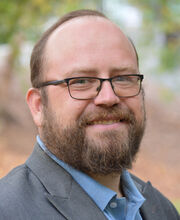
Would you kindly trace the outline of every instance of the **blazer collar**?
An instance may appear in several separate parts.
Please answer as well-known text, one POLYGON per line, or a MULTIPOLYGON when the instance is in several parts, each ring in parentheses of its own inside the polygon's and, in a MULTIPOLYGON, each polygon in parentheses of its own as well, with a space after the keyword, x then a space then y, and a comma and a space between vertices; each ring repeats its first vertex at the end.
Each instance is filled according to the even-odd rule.
POLYGON ((163 208, 162 210, 162 205, 157 196, 158 191, 154 189, 149 181, 146 183, 145 183, 140 180, 138 181, 137 177, 133 178, 134 182, 138 189, 144 197, 146 199, 141 208, 140 207, 140 212, 142 216, 143 219, 148 220, 168 220, 165 214, 163 208))
POLYGON ((92 219, 103 220, 107 219, 102 212, 86 193, 79 185, 78 183, 74 181, 70 174, 66 172, 63 168, 56 163, 36 144, 34 150, 29 158, 26 162, 26 164, 32 171, 34 173, 45 188, 47 192, 46 195, 47 198, 54 207, 67 219, 71 219, 75 220, 84 219, 90 220, 92 219))

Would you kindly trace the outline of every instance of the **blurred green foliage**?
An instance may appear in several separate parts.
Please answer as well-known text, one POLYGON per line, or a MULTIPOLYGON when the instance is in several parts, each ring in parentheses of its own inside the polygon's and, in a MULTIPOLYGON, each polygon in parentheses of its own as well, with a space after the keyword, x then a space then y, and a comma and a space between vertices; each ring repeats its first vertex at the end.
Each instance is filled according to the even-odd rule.
POLYGON ((43 25, 47 22, 49 18, 57 16, 58 17, 67 12, 70 11, 83 8, 97 8, 102 4, 100 0, 60 0, 1 0, 0 3, 0 44, 5 43, 11 43, 15 37, 21 33, 24 37, 32 39, 36 39, 40 32, 39 26, 43 25))
MULTIPOLYGON (((0 0, 0 44, 9 44, 12 49, 12 67, 19 55, 19 49, 22 43, 22 42, 29 41, 35 42, 44 30, 44 26, 52 17, 59 17, 66 12, 82 8, 91 8, 103 10, 103 0, 0 0)), ((173 69, 179 67, 180 53, 180 7, 179 0, 128 0, 128 2, 138 8, 143 15, 143 27, 144 37, 143 41, 147 44, 151 41, 157 31, 163 34, 163 43, 160 52, 156 55, 160 57, 161 63, 159 68, 160 72, 168 71, 171 73, 173 69)))
POLYGON ((128 0, 131 4, 138 8, 142 12, 143 16, 143 30, 146 34, 146 44, 148 44, 153 38, 157 32, 161 35, 161 42, 164 45, 161 45, 160 58, 161 64, 160 62, 159 72, 164 73, 162 72, 167 72, 172 73, 171 69, 172 70, 178 66, 179 66, 180 54, 180 4, 179 0, 128 0))
POLYGON ((60 15, 64 13, 73 9, 77 9, 82 7, 82 0, 59 0, 61 1, 53 0, 14 0, 1 0, 0 3, 0 43, 12 43, 17 36, 17 35, 27 39, 35 40, 42 30, 38 27, 46 22, 47 22, 50 17, 60 15))
POLYGON ((180 199, 178 200, 177 200, 173 202, 176 208, 180 215, 180 199))
POLYGON ((66 13, 70 11, 85 8, 97 9, 101 2, 100 0, 49 0, 0 0, 0 44, 5 44, 9 45, 11 53, 8 58, 8 67, 6 71, 6 76, 7 74, 9 80, 11 79, 14 73, 23 72, 22 67, 19 61, 21 49, 23 44, 28 41, 35 42, 39 37, 44 30, 47 29, 48 22, 53 18, 56 20, 61 16, 66 13))

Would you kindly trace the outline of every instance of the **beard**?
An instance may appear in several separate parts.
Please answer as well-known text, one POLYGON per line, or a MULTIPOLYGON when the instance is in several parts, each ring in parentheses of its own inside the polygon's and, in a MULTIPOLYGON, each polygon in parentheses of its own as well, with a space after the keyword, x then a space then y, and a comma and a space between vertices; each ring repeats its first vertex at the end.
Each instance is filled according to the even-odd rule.
POLYGON ((111 110, 102 109, 92 113, 84 113, 77 122, 75 122, 68 127, 63 127, 63 123, 61 121, 53 112, 49 107, 44 107, 44 117, 41 136, 42 140, 46 146, 55 156, 76 169, 88 174, 96 174, 107 175, 111 173, 121 173, 123 169, 130 169, 137 153, 139 149, 140 143, 144 132, 145 124, 145 110, 143 105, 142 110, 142 121, 137 121, 133 112, 128 109, 121 109, 118 107, 112 107, 111 110), (90 125, 91 122, 103 118, 104 120, 109 117, 114 118, 119 118, 127 125, 122 131, 112 130, 96 133, 96 137, 89 137, 86 132, 86 127, 90 125))

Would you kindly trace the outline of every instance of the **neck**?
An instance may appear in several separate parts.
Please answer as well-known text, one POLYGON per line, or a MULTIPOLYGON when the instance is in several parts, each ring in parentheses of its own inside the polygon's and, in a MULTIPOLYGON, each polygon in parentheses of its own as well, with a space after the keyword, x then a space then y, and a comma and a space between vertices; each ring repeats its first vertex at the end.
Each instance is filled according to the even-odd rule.
POLYGON ((101 184, 112 190, 116 192, 118 197, 122 197, 123 195, 120 188, 120 176, 122 175, 118 174, 113 174, 115 173, 107 175, 93 174, 91 176, 92 178, 101 184))

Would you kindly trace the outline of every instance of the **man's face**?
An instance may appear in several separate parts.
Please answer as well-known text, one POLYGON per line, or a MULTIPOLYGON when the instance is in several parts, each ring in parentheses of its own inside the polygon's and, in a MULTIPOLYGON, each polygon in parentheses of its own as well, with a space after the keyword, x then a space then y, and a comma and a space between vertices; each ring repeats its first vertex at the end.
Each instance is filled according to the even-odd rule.
MULTIPOLYGON (((121 172, 123 168, 129 168, 138 149, 143 133, 145 116, 143 98, 141 93, 137 96, 129 98, 120 98, 115 95, 109 82, 105 81, 98 96, 91 100, 78 100, 71 98, 66 85, 53 86, 53 85, 46 87, 47 104, 43 108, 43 121, 42 125, 39 129, 40 135, 47 147, 58 157, 76 168, 88 173, 100 173, 107 174, 113 172, 121 172)), ((139 74, 138 69, 136 56, 132 46, 124 35, 115 25, 103 18, 97 17, 85 17, 74 19, 66 23, 53 32, 47 43, 45 52, 47 62, 45 65, 44 81, 56 80, 60 80, 65 78, 83 76, 91 76, 103 78, 107 78, 123 74, 139 74)))

